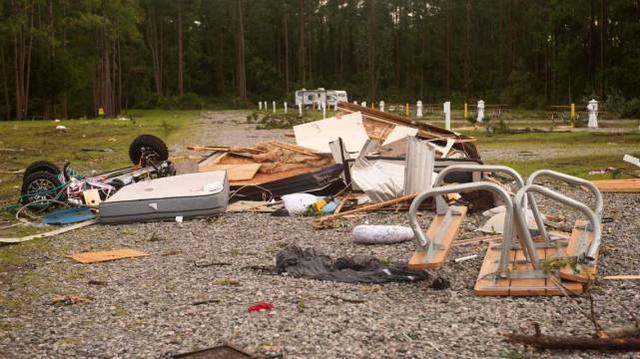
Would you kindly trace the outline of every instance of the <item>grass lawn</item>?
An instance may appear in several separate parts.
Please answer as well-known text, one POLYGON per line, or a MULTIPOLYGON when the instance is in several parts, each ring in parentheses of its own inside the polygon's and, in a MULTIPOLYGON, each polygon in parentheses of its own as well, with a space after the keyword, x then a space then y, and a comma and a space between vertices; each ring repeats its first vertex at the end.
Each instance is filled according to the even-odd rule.
POLYGON ((127 115, 131 120, 108 119, 74 120, 64 120, 60 122, 46 121, 0 121, 0 172, 0 204, 6 204, 17 200, 22 174, 9 174, 5 172, 23 169, 35 160, 48 160, 60 165, 67 160, 72 162, 72 167, 81 173, 88 174, 92 171, 102 171, 130 165, 128 154, 128 148, 132 140, 140 134, 152 134, 164 139, 167 143, 171 143, 172 138, 192 120, 197 118, 199 111, 132 110, 127 115), (67 127, 66 131, 55 130, 58 125, 67 127), (83 151, 82 149, 102 150, 106 149, 110 152, 98 151, 83 151))

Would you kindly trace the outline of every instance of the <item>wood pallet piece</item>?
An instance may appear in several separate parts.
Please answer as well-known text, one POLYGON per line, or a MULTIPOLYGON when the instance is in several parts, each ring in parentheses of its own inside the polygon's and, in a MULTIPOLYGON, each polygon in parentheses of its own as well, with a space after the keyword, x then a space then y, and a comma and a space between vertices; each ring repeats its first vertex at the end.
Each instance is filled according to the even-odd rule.
MULTIPOLYGON (((564 295, 564 291, 555 284, 559 280, 562 286, 567 291, 574 294, 582 294, 584 291, 584 287, 582 283, 571 281, 564 280, 560 277, 561 278, 556 277, 556 281, 551 279, 547 279, 548 289, 548 295, 564 295)), ((562 248, 559 253, 558 248, 546 248, 546 259, 551 259, 559 257, 567 257, 567 247, 562 248)))
POLYGON ((312 157, 316 157, 320 155, 315 151, 313 149, 309 149, 304 147, 292 144, 275 141, 270 141, 269 145, 277 147, 293 152, 305 155, 312 157))
MULTIPOLYGON (((501 244, 493 244, 488 247, 474 289, 475 294, 479 296, 509 296, 510 279, 500 279, 486 278, 486 276, 499 271, 500 249, 501 244)), ((512 262, 515 255, 515 251, 508 251, 509 262, 512 262)))
POLYGON ((227 171, 228 179, 230 182, 235 181, 242 181, 249 180, 253 179, 256 175, 262 164, 258 163, 250 163, 246 164, 214 164, 204 167, 204 171, 202 167, 199 168, 200 172, 217 171, 227 171))
MULTIPOLYGON (((560 269, 559 276, 565 280, 583 283, 587 283, 595 277, 597 270, 597 255, 593 266, 580 266, 577 273, 569 264, 560 269)), ((582 220, 577 220, 573 229, 572 234, 567 247, 566 254, 567 257, 576 257, 580 237, 585 231, 582 229, 590 222, 582 220)), ((590 245, 594 237, 593 231, 587 231, 587 246, 590 245)))
POLYGON ((204 159, 198 163, 199 169, 201 166, 204 167, 219 163, 220 161, 226 157, 228 152, 214 152, 209 156, 204 159))
POLYGON ((267 183, 274 181, 283 179, 308 173, 317 171, 322 168, 316 167, 312 167, 310 166, 281 172, 273 173, 258 173, 252 178, 248 180, 230 180, 230 184, 232 187, 247 186, 252 186, 259 185, 267 183))
POLYGON ((616 180, 596 180, 591 182, 602 192, 609 193, 635 193, 640 192, 640 179, 620 179, 616 180))
MULTIPOLYGON (((457 236, 462 223, 467 213, 467 207, 463 206, 457 207, 459 214, 454 214, 443 240, 442 244, 445 248, 438 249, 429 262, 425 262, 427 257, 427 252, 419 251, 415 252, 409 261, 408 268, 415 269, 428 269, 439 268, 443 266, 446 260, 453 242, 457 236)), ((435 238, 445 217, 445 215, 438 214, 433 220, 427 232, 427 238, 435 238)))
MULTIPOLYGON (((492 278, 483 278, 488 274, 497 272, 499 266, 500 252, 500 244, 489 246, 474 288, 475 294, 481 296, 548 296, 563 295, 563 291, 557 286, 553 280, 548 278, 516 279, 498 279, 494 281, 492 278)), ((511 249, 509 252, 509 269, 516 272, 525 272, 534 270, 532 264, 528 263, 520 263, 526 258, 523 250, 519 249, 511 249)), ((556 248, 537 248, 536 251, 541 261, 555 257, 556 253, 556 248)), ((570 292, 576 294, 582 294, 583 290, 583 286, 579 283, 562 281, 562 285, 570 292)))

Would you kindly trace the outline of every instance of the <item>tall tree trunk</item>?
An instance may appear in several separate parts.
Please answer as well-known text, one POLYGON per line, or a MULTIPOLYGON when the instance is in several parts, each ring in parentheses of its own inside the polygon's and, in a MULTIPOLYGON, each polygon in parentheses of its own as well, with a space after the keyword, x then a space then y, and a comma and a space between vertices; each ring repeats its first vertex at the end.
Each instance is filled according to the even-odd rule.
POLYGON ((465 97, 467 100, 469 96, 471 76, 471 12, 471 1, 467 0, 466 5, 466 16, 464 54, 464 91, 465 97))
POLYGON ((178 32, 178 92, 179 96, 184 96, 184 51, 183 20, 183 4, 182 0, 178 0, 178 18, 177 22, 178 32))
POLYGON ((368 20, 367 43, 368 43, 367 50, 367 71, 369 83, 369 100, 375 101, 376 97, 376 50, 374 34, 375 27, 376 23, 375 18, 375 9, 374 5, 375 1, 369 0, 368 4, 369 8, 368 20))
POLYGON ((235 68, 236 88, 236 94, 241 100, 247 100, 246 85, 245 53, 243 14, 242 9, 242 0, 235 0, 235 7, 236 26, 235 37, 235 50, 236 64, 235 68))
POLYGON ((606 49, 608 41, 608 36, 607 32, 608 28, 608 9, 607 0, 601 0, 601 6, 600 29, 600 80, 599 95, 601 101, 605 100, 605 78, 606 66, 605 68, 606 60, 606 49))
POLYGON ((452 49, 451 51, 452 43, 452 26, 451 3, 447 1, 446 10, 446 32, 445 36, 446 40, 446 72, 445 85, 446 97, 449 98, 451 94, 451 57, 452 49))
POLYGON ((299 41, 298 42, 298 80, 304 88, 306 80, 305 71, 305 66, 306 68, 305 59, 305 17, 304 0, 299 0, 298 30, 299 41))
POLYGON ((14 56, 15 84, 16 119, 21 120, 27 118, 28 114, 31 56, 33 44, 33 38, 34 12, 33 1, 21 8, 18 2, 14 2, 14 16, 21 17, 26 20, 15 29, 13 38, 14 56))
POLYGON ((162 31, 158 24, 157 8, 148 8, 146 28, 145 26, 146 34, 145 38, 151 54, 155 88, 156 95, 160 97, 163 95, 163 78, 162 69, 161 36, 160 32, 162 31))
POLYGON ((289 92, 289 41, 288 18, 288 13, 285 13, 283 17, 284 33, 284 56, 285 78, 285 91, 288 96, 289 92))
POLYGON ((5 119, 10 121, 12 111, 10 98, 9 95, 8 76, 6 70, 6 64, 4 52, 4 48, 0 46, 0 63, 2 70, 1 74, 3 79, 3 85, 6 115, 5 119))
MULTIPOLYGON (((67 120, 68 117, 68 103, 67 90, 66 85, 62 93, 62 117, 67 120)), ((62 25, 62 50, 63 56, 66 56, 66 40, 67 42, 66 28, 63 20, 62 25)), ((66 19, 66 6, 64 2, 61 4, 62 10, 62 17, 66 19)))

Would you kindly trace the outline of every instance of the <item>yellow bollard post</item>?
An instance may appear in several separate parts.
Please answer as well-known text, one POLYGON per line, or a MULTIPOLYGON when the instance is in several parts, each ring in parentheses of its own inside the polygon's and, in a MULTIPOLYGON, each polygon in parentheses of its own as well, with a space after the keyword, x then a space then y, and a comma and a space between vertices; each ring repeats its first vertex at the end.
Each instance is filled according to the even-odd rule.
POLYGON ((405 116, 407 116, 407 118, 410 114, 409 109, 409 105, 410 104, 406 103, 405 108, 405 116))
POLYGON ((575 103, 571 103, 570 117, 571 127, 575 127, 576 114, 575 107, 575 103))
POLYGON ((464 119, 466 120, 468 117, 468 105, 465 101, 464 106, 464 119))
POLYGON ((371 109, 375 109, 374 102, 372 99, 371 104, 371 109))

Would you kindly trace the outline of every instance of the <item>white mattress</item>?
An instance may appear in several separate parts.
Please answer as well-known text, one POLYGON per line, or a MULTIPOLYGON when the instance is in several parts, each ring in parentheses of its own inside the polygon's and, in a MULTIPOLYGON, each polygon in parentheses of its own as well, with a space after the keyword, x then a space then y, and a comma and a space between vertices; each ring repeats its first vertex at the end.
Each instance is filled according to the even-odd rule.
POLYGON ((150 180, 138 182, 124 187, 109 198, 105 202, 127 201, 151 199, 182 197, 191 197, 204 196, 222 192, 224 189, 224 184, 226 177, 225 171, 213 171, 209 172, 187 174, 150 180))

